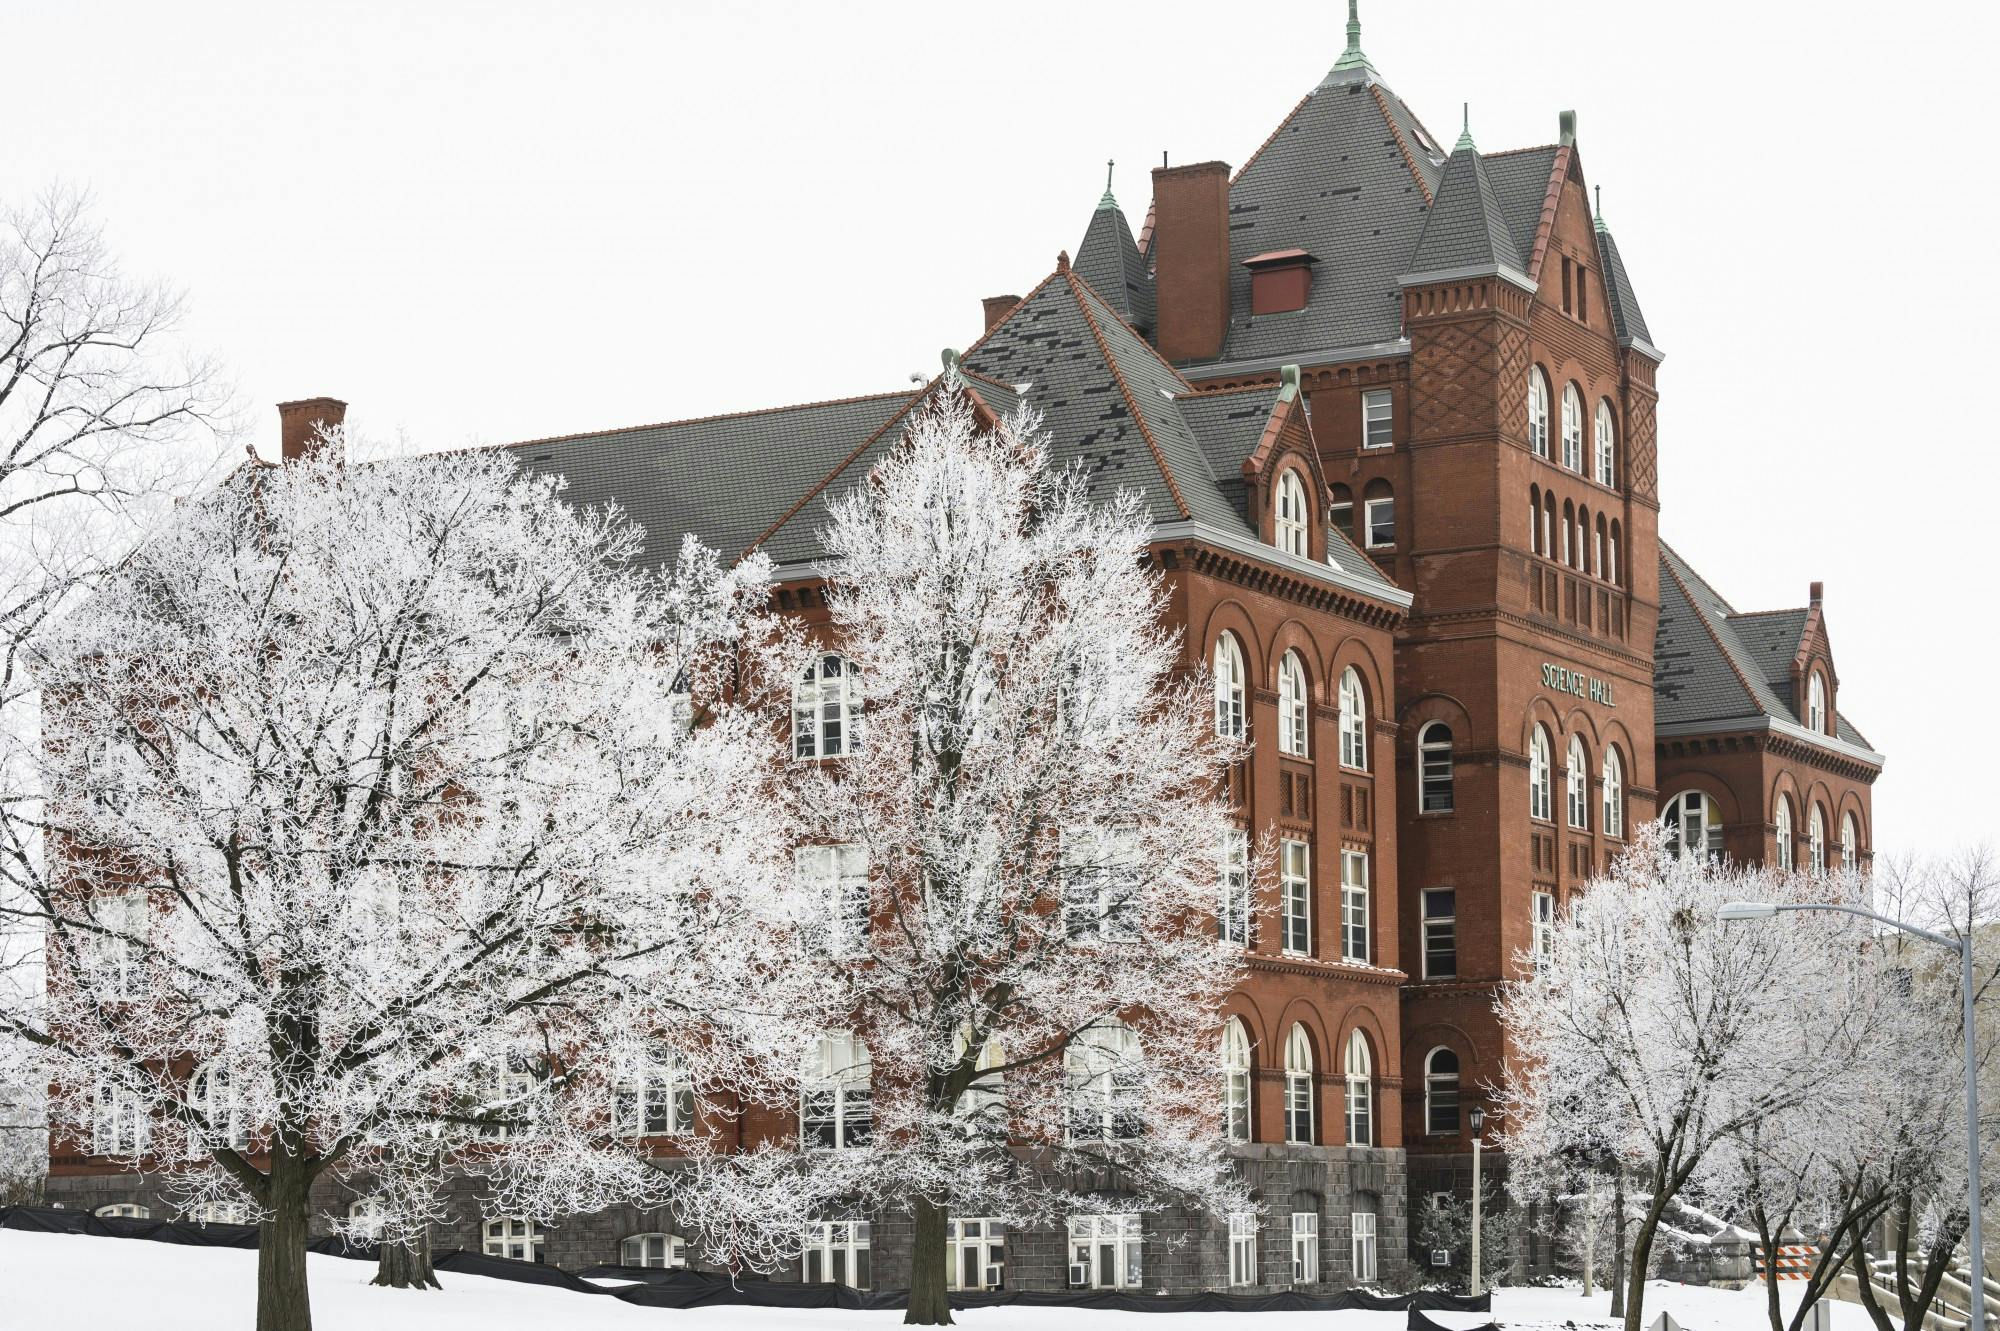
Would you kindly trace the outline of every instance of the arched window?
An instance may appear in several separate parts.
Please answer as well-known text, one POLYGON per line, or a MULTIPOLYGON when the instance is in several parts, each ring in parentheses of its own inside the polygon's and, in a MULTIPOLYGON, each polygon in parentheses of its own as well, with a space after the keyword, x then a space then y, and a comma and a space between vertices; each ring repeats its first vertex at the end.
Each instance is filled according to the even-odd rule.
POLYGON ((1562 505, 1561 526, 1559 537, 1559 561, 1566 565, 1573 565, 1576 557, 1574 534, 1575 519, 1573 501, 1565 500, 1562 505))
POLYGON ((1530 485, 1530 544, 1531 552, 1539 555, 1545 553, 1541 529, 1541 499, 1539 486, 1530 485))
POLYGON ((1809 675, 1808 686, 1807 725, 1817 733, 1828 733, 1826 722, 1826 692, 1824 678, 1819 671, 1815 670, 1809 675))
POLYGON ((225 1062, 215 1061, 204 1065, 197 1071, 190 1084, 190 1099, 207 1126, 201 1136, 210 1149, 226 1147, 241 1151, 249 1149, 252 1127, 239 1095, 233 1086, 231 1069, 225 1062))
POLYGON ((1369 482, 1364 491, 1363 536, 1367 548, 1380 548, 1392 546, 1396 543, 1396 522, 1393 490, 1387 481, 1379 478, 1369 482))
POLYGON ((1555 528, 1555 499, 1553 491, 1543 493, 1542 536, 1542 554, 1551 560, 1558 559, 1555 528))
POLYGON ((540 1263, 544 1261, 546 1237, 542 1229, 531 1221, 523 1218, 505 1217, 487 1220, 482 1227, 482 1250, 485 1255, 540 1263))
POLYGON ((1620 522, 1614 519, 1610 525, 1608 554, 1605 566, 1607 580, 1616 585, 1622 586, 1624 581, 1622 566, 1620 560, 1620 522))
POLYGON ((611 1113, 613 1134, 626 1137, 689 1132, 694 1125, 694 1092, 679 1058, 649 1058, 643 1065, 632 1069, 612 1087, 611 1113))
POLYGON ((1851 812, 1843 815, 1840 829, 1841 867, 1850 870, 1858 868, 1858 832, 1856 820, 1851 812))
POLYGON ((1529 756, 1530 812, 1532 818, 1547 821, 1552 820, 1552 803, 1551 780, 1552 754, 1550 739, 1546 728, 1538 723, 1532 731, 1529 756))
POLYGON ((681 1268, 687 1265, 685 1240, 681 1236, 659 1232, 630 1235, 622 1240, 620 1246, 620 1264, 629 1267, 665 1268, 681 1268))
POLYGON ((1671 853, 1687 856, 1705 856, 1719 861, 1723 853, 1722 822, 1712 800, 1701 791, 1686 791, 1669 799, 1662 812, 1662 821, 1667 834, 1667 849, 1671 853))
POLYGON ((256 1210, 247 1201, 211 1199, 197 1204, 186 1217, 195 1223, 204 1225, 215 1224, 246 1225, 256 1223, 257 1217, 256 1210))
POLYGON ((1339 707, 1340 761, 1342 766, 1358 770, 1367 770, 1367 708, 1365 691, 1358 671, 1350 666, 1344 670, 1341 678, 1339 707))
POLYGON ((98 1207, 93 1213, 96 1217, 150 1219, 150 1208, 136 1203, 114 1203, 98 1207))
POLYGON ((1287 650, 1281 658, 1279 669, 1279 747, 1282 754, 1302 758, 1308 755, 1309 704, 1304 666, 1295 651, 1287 650))
POLYGON ((1286 1106, 1286 1142, 1296 1144, 1311 1144, 1315 1142, 1314 1067, 1309 1037, 1301 1024, 1294 1024, 1287 1038, 1285 1060, 1286 1106))
POLYGON ((1448 724, 1434 720, 1422 727, 1418 732, 1419 808, 1421 813, 1451 813, 1454 806, 1453 734, 1448 724))
POLYGON ((1373 1144, 1372 1132, 1373 1112, 1372 1060, 1365 1036, 1358 1029, 1351 1033, 1345 1053, 1346 1115, 1346 1137, 1348 1146, 1369 1146, 1373 1144))
POLYGON ((1430 1135, 1457 1135, 1459 1128, 1460 1061, 1457 1054, 1448 1048, 1437 1047, 1426 1056, 1424 1088, 1426 1133, 1430 1135))
POLYGON ((1246 1143, 1251 1137, 1251 1046, 1247 1031, 1240 1019, 1232 1017, 1225 1022, 1222 1041, 1223 1095, 1223 1129, 1226 1140, 1246 1143))
POLYGON ((1616 747, 1607 747, 1604 758, 1602 796, 1602 830, 1607 837, 1623 838, 1624 811, 1622 779, 1622 759, 1616 747))
POLYGON ((1276 488, 1274 522, 1275 545, 1284 552, 1303 558, 1308 553, 1308 527, 1306 490, 1295 470, 1286 470, 1281 474, 1276 488))
POLYGON ((1778 794, 1774 814, 1774 835, 1776 850, 1776 861, 1779 868, 1790 872, 1795 866, 1795 850, 1793 816, 1790 798, 1783 794, 1778 794))
POLYGON ((872 1060, 865 1042, 849 1032, 824 1034, 807 1057, 802 1079, 801 1142, 806 1149, 831 1149, 865 1146, 872 1140, 872 1060))
POLYGON ((1549 421, 1550 397, 1547 379, 1539 367, 1531 367, 1528 391, 1528 430, 1531 449, 1535 455, 1545 458, 1549 457, 1549 421))
POLYGON ((1809 850, 1809 868, 1816 873, 1823 873, 1827 867, 1827 850, 1824 817, 1820 806, 1815 802, 1810 809, 1808 832, 1809 850))
POLYGON ((1065 1052, 1069 1134, 1071 1141, 1131 1140, 1142 1134, 1143 1061, 1137 1035, 1115 1018, 1111 1024, 1088 1030, 1072 1041, 1065 1052))
POLYGON ((1613 410, 1608 399, 1600 399, 1596 413, 1595 425, 1596 429, 1595 442, 1596 478, 1599 483, 1608 487, 1615 487, 1615 434, 1613 410))
POLYGON ((857 716, 859 701, 859 670, 838 653, 825 653, 807 667, 795 689, 793 724, 794 756, 801 759, 841 757, 858 747, 857 716))
POLYGON ((1229 739, 1242 739, 1245 735, 1245 689, 1246 671, 1242 650, 1233 634, 1225 632, 1218 636, 1214 647, 1213 680, 1217 734, 1229 739))
POLYGON ((1595 566, 1598 577, 1608 581, 1610 577, 1606 554, 1606 520, 1601 512, 1596 519, 1595 532, 1595 566))
POLYGON ((1580 474, 1583 470, 1583 435, 1584 431, 1582 402, 1578 387, 1573 383, 1566 383, 1562 400, 1562 466, 1580 474))
POLYGON ((1337 529, 1353 542, 1355 534, 1352 490, 1347 485, 1336 483, 1331 488, 1331 496, 1329 504, 1329 521, 1332 527, 1337 529))
POLYGON ((1580 735, 1574 735, 1569 745, 1565 778, 1567 823, 1572 829, 1587 830, 1589 797, 1588 766, 1584 744, 1580 735))
POLYGON ((1587 506, 1579 505, 1578 509, 1576 546, 1577 552, 1577 567, 1585 573, 1592 572, 1592 563, 1590 553, 1590 518, 1587 506))

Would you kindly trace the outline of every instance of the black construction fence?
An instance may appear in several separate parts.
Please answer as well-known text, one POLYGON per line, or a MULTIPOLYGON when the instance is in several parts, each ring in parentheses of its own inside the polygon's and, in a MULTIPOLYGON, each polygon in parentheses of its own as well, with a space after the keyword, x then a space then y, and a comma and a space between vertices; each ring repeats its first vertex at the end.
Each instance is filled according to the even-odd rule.
MULTIPOLYGON (((810 1284, 671 1269, 600 1265, 575 1273, 532 1262, 449 1248, 432 1254, 435 1269, 563 1289, 649 1307, 682 1308, 735 1305, 798 1309, 820 1308, 898 1310, 907 1306, 907 1290, 863 1291, 835 1284, 810 1284), (593 1283, 602 1280, 630 1282, 613 1286, 593 1283)), ((1490 1294, 1467 1296, 1429 1290, 1390 1296, 1357 1289, 1322 1295, 1283 1290, 1266 1294, 1202 1293, 1176 1296, 1112 1290, 1016 1291, 953 1292, 949 1299, 954 1310, 999 1307, 1064 1307, 1146 1312, 1407 1311, 1409 1331, 1494 1331, 1492 1320, 1476 1328, 1452 1328, 1424 1315, 1428 1312, 1491 1312, 1490 1294)), ((0 1207, 0 1229, 147 1240, 191 1246, 255 1249, 259 1240, 256 1226, 104 1216, 56 1207, 0 1207)), ((379 1256, 375 1245, 324 1236, 309 1243, 310 1252, 372 1262, 379 1256)))

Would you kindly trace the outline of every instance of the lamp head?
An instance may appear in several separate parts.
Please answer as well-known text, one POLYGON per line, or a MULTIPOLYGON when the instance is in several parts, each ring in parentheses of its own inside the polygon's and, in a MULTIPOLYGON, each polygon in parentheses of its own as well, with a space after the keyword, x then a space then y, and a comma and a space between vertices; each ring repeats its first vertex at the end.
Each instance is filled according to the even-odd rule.
POLYGON ((1474 1138, 1482 1134, 1485 1115, 1484 1107, 1474 1106, 1469 1112, 1469 1125, 1474 1138))
POLYGON ((1774 918, 1778 912, 1777 906, 1767 902, 1739 901, 1725 904, 1717 910, 1717 919, 1726 922, 1739 921, 1766 920, 1774 918))

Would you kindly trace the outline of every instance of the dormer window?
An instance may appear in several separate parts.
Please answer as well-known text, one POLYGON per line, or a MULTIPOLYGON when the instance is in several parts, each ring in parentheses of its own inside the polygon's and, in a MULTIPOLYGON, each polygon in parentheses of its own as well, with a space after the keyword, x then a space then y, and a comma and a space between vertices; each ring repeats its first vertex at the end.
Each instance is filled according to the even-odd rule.
POLYGON ((1824 678, 1816 669, 1808 678, 1807 719, 1808 726, 1815 732, 1822 734, 1827 733, 1826 718, 1827 699, 1824 678))
POLYGON ((1256 255, 1244 261, 1244 266, 1251 270, 1251 303, 1253 316, 1301 310, 1306 307, 1310 295, 1312 266, 1319 260, 1303 249, 1288 249, 1256 255))
POLYGON ((1296 470, 1286 470, 1279 478, 1275 498, 1274 542, 1283 552, 1302 558, 1308 557, 1308 512, 1305 488, 1296 470))

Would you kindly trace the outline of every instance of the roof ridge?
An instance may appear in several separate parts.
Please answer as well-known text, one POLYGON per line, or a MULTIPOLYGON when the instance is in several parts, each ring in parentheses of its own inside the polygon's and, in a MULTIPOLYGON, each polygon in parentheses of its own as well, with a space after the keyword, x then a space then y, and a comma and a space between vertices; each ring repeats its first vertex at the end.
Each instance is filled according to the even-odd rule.
POLYGON ((1275 392, 1282 386, 1277 383, 1251 383, 1211 388, 1191 387, 1188 393, 1177 397, 1176 400, 1198 401, 1216 397, 1255 392, 1275 392))
POLYGON ((1011 392, 1015 390, 1015 386, 997 378, 972 369, 964 364, 962 357, 957 367, 962 377, 973 379, 987 384, 991 386, 1005 389, 1011 392))
POLYGON ((1010 310, 961 351, 958 362, 961 366, 1001 328, 1007 324, 1062 272, 1068 267, 1065 251, 1064 261, 1021 297, 1010 310))
POLYGON ((660 429, 832 406, 844 405, 903 396, 914 396, 918 390, 898 389, 858 395, 728 412, 636 425, 584 431, 478 446, 492 448, 519 448, 548 443, 556 443, 660 429))
POLYGON ((1069 270, 1086 292, 1116 320, 1120 327, 1152 353, 1161 366, 1170 372, 1183 388, 1192 391, 1194 386, 1171 363, 1160 357, 1148 338, 1119 313, 1116 308, 1089 284, 1087 280, 1075 272, 1073 265, 1069 270))
POLYGON ((944 378, 940 374, 911 396, 909 400, 816 483, 746 548, 740 557, 747 558, 801 511, 897 422, 905 417, 919 400, 927 395, 944 378))
POLYGON ((1672 556, 1662 561, 1699 621, 1743 689, 1748 702, 1762 711, 1763 703, 1756 689, 1710 620, 1699 599, 1690 592, 1681 573, 1682 567, 1709 591, 1714 592, 1698 574, 1662 542, 1660 546, 1672 556))
POLYGON ((1573 145, 1558 145, 1551 163, 1549 182, 1545 190, 1543 204, 1537 224, 1532 253, 1522 258, 1529 264, 1528 277, 1538 281, 1540 268, 1552 236, 1555 216, 1560 200, 1562 182, 1566 178, 1568 164, 1574 152, 1573 145))
POLYGON ((1369 84, 1369 89, 1385 124, 1390 131, 1409 171, 1423 195, 1427 206, 1434 201, 1434 197, 1417 166, 1400 129, 1387 106, 1386 100, 1379 84, 1369 84))
POLYGON ((1789 614, 1808 613, 1811 607, 1783 607, 1772 609, 1753 611, 1731 611, 1729 618, 1747 618, 1789 614))
POLYGON ((1261 157, 1285 128, 1316 95, 1317 89, 1305 94, 1285 116, 1267 137, 1249 156, 1230 178, 1229 184, 1233 187, 1261 157))
POLYGON ((1494 157, 1518 155, 1533 152, 1553 150, 1566 145, 1554 144, 1543 144, 1523 147, 1485 152, 1483 155, 1489 158, 1494 157))
POLYGON ((1175 477, 1109 345, 1083 293, 1097 294, 1065 263, 1056 270, 1065 280, 1131 413, 1142 437, 1146 442, 1166 482, 1176 508, 1183 520, 1192 519, 1192 514, 1175 477))

